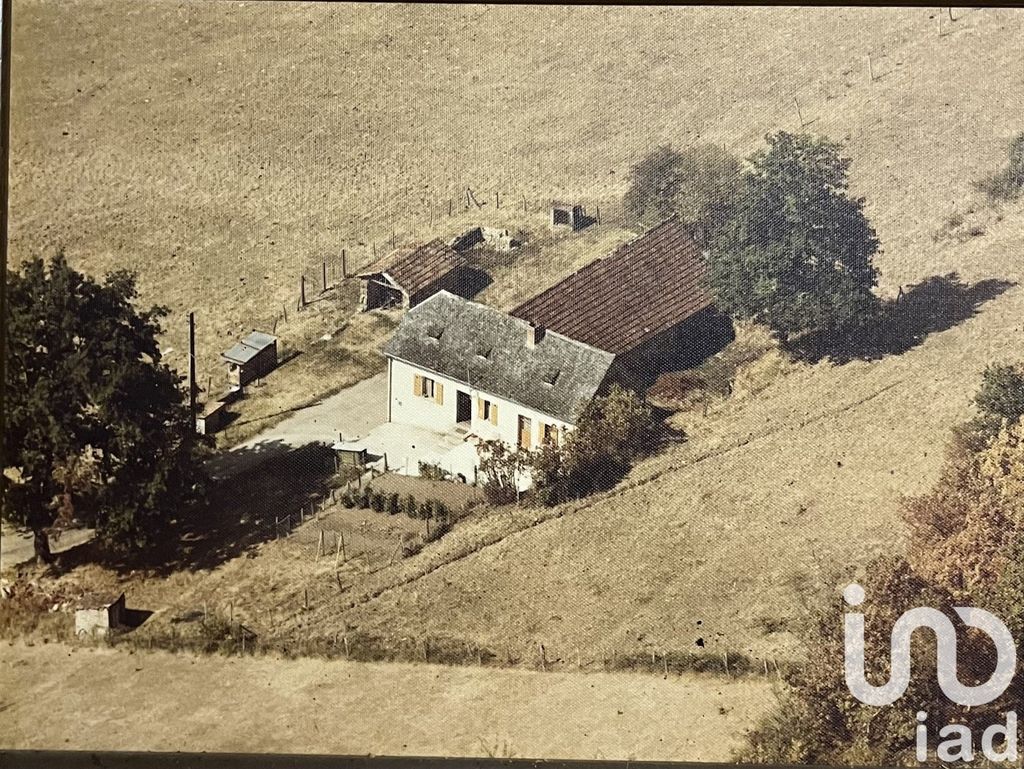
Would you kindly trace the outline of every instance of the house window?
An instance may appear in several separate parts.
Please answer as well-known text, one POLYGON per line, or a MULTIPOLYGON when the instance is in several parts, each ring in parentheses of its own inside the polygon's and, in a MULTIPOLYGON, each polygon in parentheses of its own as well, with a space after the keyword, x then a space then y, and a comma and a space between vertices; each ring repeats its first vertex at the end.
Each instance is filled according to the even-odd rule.
POLYGON ((443 404, 443 385, 430 378, 418 375, 414 375, 414 395, 427 399, 433 400, 439 404, 443 404))
POLYGON ((526 449, 530 449, 532 445, 532 423, 530 418, 520 415, 518 418, 518 444, 520 448, 526 449))
POLYGON ((559 444, 559 430, 557 425, 544 423, 542 426, 542 443, 545 445, 549 445, 557 447, 559 444))
POLYGON ((478 418, 485 421, 489 421, 492 425, 497 425, 498 421, 498 413, 497 404, 489 400, 482 398, 478 398, 478 407, 477 412, 478 418))

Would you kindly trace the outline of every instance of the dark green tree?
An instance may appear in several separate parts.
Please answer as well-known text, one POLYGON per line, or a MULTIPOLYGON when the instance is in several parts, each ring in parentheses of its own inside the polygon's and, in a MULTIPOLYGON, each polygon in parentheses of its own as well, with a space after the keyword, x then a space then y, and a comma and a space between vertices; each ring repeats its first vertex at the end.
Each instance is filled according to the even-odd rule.
POLYGON ((1024 366, 1009 364, 994 364, 986 367, 982 379, 982 384, 974 400, 975 403, 984 416, 993 418, 1001 423, 1003 419, 1014 423, 1024 415, 1024 366))
POLYGON ((765 323, 785 337, 809 330, 829 330, 849 327, 875 317, 880 302, 872 291, 878 280, 872 259, 880 244, 864 212, 864 199, 851 196, 847 185, 850 160, 841 156, 839 145, 827 139, 782 132, 766 137, 768 148, 751 157, 739 210, 711 247, 711 283, 720 309, 734 316, 765 323))
POLYGON ((733 215, 743 186, 740 162, 735 157, 717 145, 704 144, 678 151, 668 146, 660 146, 641 159, 631 170, 630 185, 625 197, 626 208, 631 217, 644 227, 651 227, 674 215, 690 226, 696 238, 705 245, 713 239, 733 215))
POLYGON ((5 407, 2 518, 33 532, 38 557, 50 561, 49 534, 77 521, 96 528, 99 540, 113 550, 123 551, 151 546, 173 519, 187 514, 203 498, 202 442, 193 432, 181 378, 163 362, 157 340, 167 309, 158 306, 141 312, 134 305, 137 294, 134 274, 118 270, 99 282, 72 269, 60 253, 47 264, 38 257, 7 273, 5 407))
POLYGON ((655 427, 650 407, 633 391, 614 384, 607 394, 592 399, 582 409, 574 430, 565 433, 557 445, 544 445, 530 457, 536 498, 543 504, 552 505, 611 487, 628 471, 634 459, 650 448, 655 427))

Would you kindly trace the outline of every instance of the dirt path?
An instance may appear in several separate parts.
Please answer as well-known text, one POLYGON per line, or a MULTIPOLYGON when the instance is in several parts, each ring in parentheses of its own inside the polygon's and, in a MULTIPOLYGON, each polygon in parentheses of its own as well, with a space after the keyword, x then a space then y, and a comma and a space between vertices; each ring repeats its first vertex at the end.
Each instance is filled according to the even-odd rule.
MULTIPOLYGON (((28 561, 35 557, 33 538, 30 533, 19 532, 5 523, 0 531, 0 571, 28 561)), ((72 529, 63 533, 59 539, 51 541, 51 551, 55 554, 63 552, 90 540, 94 533, 92 529, 72 529)))
POLYGON ((547 673, 424 665, 351 663, 340 661, 208 657, 76 648, 58 645, 28 647, 18 644, 0 650, 0 746, 18 748, 277 752, 400 755, 443 755, 725 761, 741 743, 744 732, 774 700, 770 685, 761 681, 617 674, 547 673))

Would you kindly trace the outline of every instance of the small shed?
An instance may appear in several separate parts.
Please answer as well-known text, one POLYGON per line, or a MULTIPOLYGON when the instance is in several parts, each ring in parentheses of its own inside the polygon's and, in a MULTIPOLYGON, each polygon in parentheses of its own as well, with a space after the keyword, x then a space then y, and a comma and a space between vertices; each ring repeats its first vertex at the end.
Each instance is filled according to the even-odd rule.
POLYGON ((584 209, 581 205, 568 203, 560 201, 553 201, 551 208, 551 227, 567 226, 574 231, 582 229, 586 226, 586 214, 584 209))
POLYGON ((362 311, 393 307, 411 308, 441 290, 453 290, 458 286, 460 268, 465 267, 465 259, 448 244, 438 238, 410 250, 396 251, 373 263, 357 276, 361 280, 359 306, 362 311))
POLYGON ((368 449, 366 445, 359 441, 344 441, 339 436, 339 440, 332 445, 339 466, 365 467, 367 463, 368 453, 368 449))
POLYGON ((196 416, 196 432, 203 435, 209 435, 215 433, 224 426, 224 421, 227 414, 226 407, 228 402, 221 400, 207 402, 201 413, 196 416))
POLYGON ((220 355, 228 365, 228 380, 233 386, 241 387, 267 374, 277 366, 277 337, 255 330, 220 355))
POLYGON ((125 593, 116 594, 90 594, 82 597, 76 606, 75 617, 75 636, 106 637, 112 630, 126 625, 126 616, 125 593))

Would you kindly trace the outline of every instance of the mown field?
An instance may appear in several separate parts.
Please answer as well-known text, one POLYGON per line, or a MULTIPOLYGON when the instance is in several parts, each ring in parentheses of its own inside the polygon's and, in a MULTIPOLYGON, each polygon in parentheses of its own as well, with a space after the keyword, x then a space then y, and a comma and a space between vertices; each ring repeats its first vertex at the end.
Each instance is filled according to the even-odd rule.
MULTIPOLYGON (((264 610, 262 595, 293 606, 308 587, 313 607, 284 628, 302 635, 354 630, 397 635, 445 635, 484 645, 538 648, 569 668, 618 654, 698 648, 785 660, 801 656, 792 631, 810 593, 863 565, 873 554, 900 546, 899 500, 934 483, 950 425, 971 414, 970 398, 987 361, 1024 357, 1023 210, 1020 204, 993 209, 973 191, 972 182, 997 168, 1009 137, 1023 129, 1024 73, 1020 66, 1024 13, 1006 10, 908 9, 603 8, 153 3, 18 3, 14 10, 10 258, 15 261, 62 244, 76 264, 95 272, 126 265, 140 270, 143 299, 172 306, 168 343, 181 359, 185 311, 199 312, 204 372, 216 373, 216 354, 238 332, 281 316, 279 331, 297 349, 344 325, 348 310, 332 293, 300 316, 292 312, 300 273, 318 279, 320 260, 345 248, 354 264, 372 258, 373 248, 491 222, 543 231, 543 201, 555 196, 602 206, 606 224, 582 238, 550 243, 552 259, 537 252, 498 266, 483 298, 505 307, 625 238, 616 207, 631 162, 661 142, 713 141, 745 156, 771 131, 802 129, 841 140, 853 161, 851 179, 881 237, 881 294, 907 293, 899 346, 841 365, 780 362, 754 387, 703 415, 676 415, 691 439, 644 462, 613 493, 555 511, 522 511, 473 520, 416 556, 348 583, 344 594, 325 576, 275 545, 211 571, 138 585, 137 598, 168 600, 167 613, 211 594, 238 596, 237 611, 264 610), (460 204, 467 185, 486 206, 465 213, 460 204)), ((723 682, 708 677, 690 702, 710 713, 723 682)), ((354 323, 350 355, 381 335, 354 323)), ((636 748, 637 758, 661 757, 646 741, 636 748)), ((577 692, 577 708, 596 708, 594 698, 577 692)), ((317 378, 332 383, 329 364, 317 378)))

